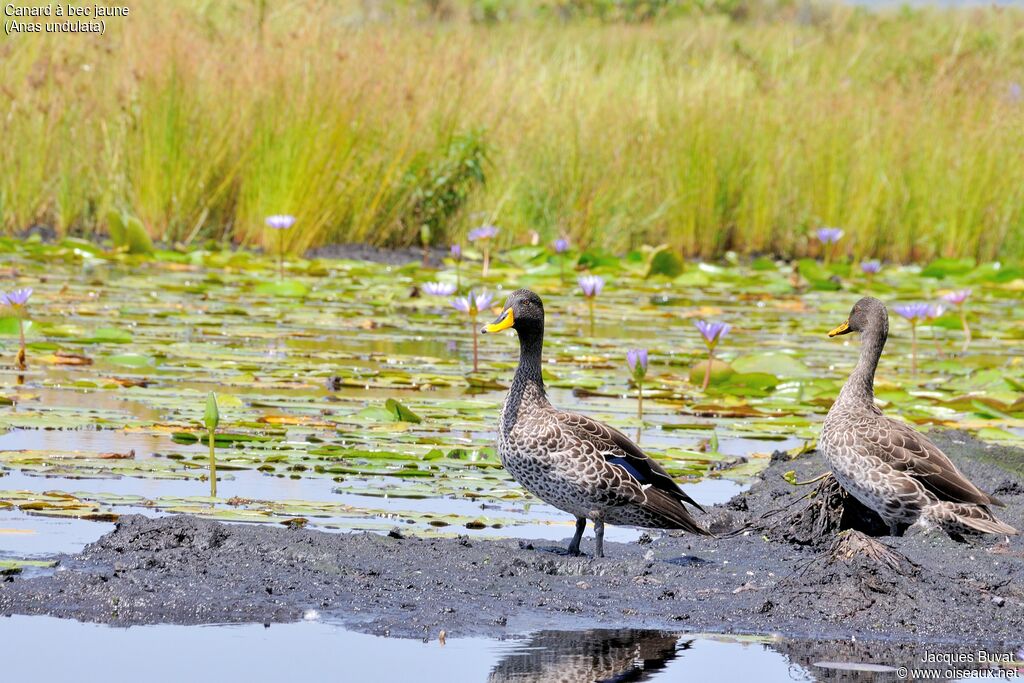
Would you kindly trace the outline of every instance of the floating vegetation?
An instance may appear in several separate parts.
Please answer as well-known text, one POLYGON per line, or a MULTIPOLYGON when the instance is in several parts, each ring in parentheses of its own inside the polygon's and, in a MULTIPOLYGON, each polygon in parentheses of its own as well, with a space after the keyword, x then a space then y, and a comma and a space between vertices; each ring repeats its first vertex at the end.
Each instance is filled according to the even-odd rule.
MULTIPOLYGON (((151 258, 68 238, 54 244, 0 239, 0 252, 16 275, 8 289, 32 286, 32 320, 25 320, 26 349, 35 360, 25 372, 15 367, 20 335, 13 315, 0 322, 0 474, 0 507, 32 514, 108 521, 128 510, 188 511, 237 521, 284 522, 301 518, 316 527, 388 530, 400 523, 433 533, 507 534, 522 524, 563 524, 508 479, 494 452, 494 427, 512 365, 503 338, 478 350, 475 373, 468 313, 455 315, 445 296, 409 296, 455 280, 456 258, 437 269, 342 260, 288 258, 289 281, 276 279, 277 259, 240 251, 155 251, 151 258), (212 435, 204 414, 210 392, 216 392, 217 420, 212 435)), ((488 280, 462 269, 463 293, 473 289, 472 308, 485 285, 496 300, 521 285, 541 291, 547 308, 545 380, 553 401, 624 429, 636 425, 642 362, 622 362, 623 350, 642 344, 659 363, 642 377, 644 447, 678 480, 725 477, 741 480, 760 471, 772 451, 802 448, 816 439, 820 424, 855 358, 825 337, 829 321, 867 291, 887 301, 939 302, 946 292, 970 289, 970 310, 954 308, 915 323, 933 342, 918 349, 916 376, 911 371, 911 327, 894 324, 889 343, 894 361, 880 369, 876 395, 885 408, 920 425, 963 428, 990 442, 1024 442, 1024 323, 1015 312, 1024 286, 1024 271, 1009 265, 939 260, 922 268, 888 265, 867 282, 860 270, 843 261, 799 263, 797 281, 789 265, 761 258, 748 264, 686 263, 662 249, 644 249, 617 259, 597 252, 564 251, 564 266, 548 244, 492 253, 488 280), (616 285, 603 291, 591 323, 582 312, 575 278, 584 270, 616 285), (708 377, 708 339, 693 321, 730 325, 728 346, 716 343, 708 377), (963 316, 987 321, 977 328, 968 352, 963 351, 963 316)))

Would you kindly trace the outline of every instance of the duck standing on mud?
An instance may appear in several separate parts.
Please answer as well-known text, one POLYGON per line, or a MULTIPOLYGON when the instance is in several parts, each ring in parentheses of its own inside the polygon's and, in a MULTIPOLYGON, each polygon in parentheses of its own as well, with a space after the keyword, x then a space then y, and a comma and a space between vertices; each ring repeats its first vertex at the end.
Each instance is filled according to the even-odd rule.
POLYGON ((502 312, 496 320, 483 328, 483 333, 494 333, 511 328, 517 331, 520 344, 520 361, 503 407, 498 433, 498 452, 503 465, 520 484, 539 499, 576 517, 576 531, 568 549, 569 554, 578 555, 587 518, 593 520, 596 540, 595 555, 603 558, 604 523, 654 528, 681 529, 703 535, 713 535, 694 521, 685 503, 704 510, 680 489, 664 469, 621 432, 582 415, 558 410, 548 401, 543 381, 541 364, 544 328, 544 309, 540 297, 532 291, 520 288, 509 296, 502 312))
POLYGON ((865 296, 855 304, 847 321, 829 332, 829 337, 860 331, 862 343, 859 361, 827 415, 820 440, 820 446, 837 480, 849 494, 879 515, 896 536, 905 525, 915 524, 925 528, 937 525, 952 533, 984 533, 1017 534, 1016 529, 994 517, 987 506, 1003 504, 979 489, 964 476, 943 452, 928 439, 908 425, 885 417, 874 402, 873 379, 888 335, 888 315, 885 305, 877 299, 865 296))

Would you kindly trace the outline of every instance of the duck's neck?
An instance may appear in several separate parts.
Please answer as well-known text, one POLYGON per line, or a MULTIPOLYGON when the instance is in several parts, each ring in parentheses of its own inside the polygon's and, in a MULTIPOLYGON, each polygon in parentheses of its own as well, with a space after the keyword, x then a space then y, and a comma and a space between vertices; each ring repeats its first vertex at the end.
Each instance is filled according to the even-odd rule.
POLYGON ((873 382, 878 363, 887 339, 887 324, 880 324, 862 332, 860 357, 857 365, 851 373, 840 394, 838 402, 843 404, 858 403, 874 407, 874 399, 873 382))
POLYGON ((547 404, 547 399, 542 374, 543 329, 538 332, 520 334, 520 360, 503 410, 502 429, 507 433, 516 424, 521 409, 525 406, 538 403, 547 404))

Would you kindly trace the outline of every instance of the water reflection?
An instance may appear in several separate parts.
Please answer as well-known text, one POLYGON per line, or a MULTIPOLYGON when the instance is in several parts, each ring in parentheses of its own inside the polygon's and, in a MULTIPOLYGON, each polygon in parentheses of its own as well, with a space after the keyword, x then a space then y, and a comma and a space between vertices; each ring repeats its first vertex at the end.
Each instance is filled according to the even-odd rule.
POLYGON ((581 631, 538 631, 515 647, 505 651, 488 676, 489 683, 572 683, 654 681, 661 682, 686 679, 709 681, 897 681, 904 668, 924 675, 931 670, 941 679, 949 678, 953 668, 966 677, 1005 677, 1016 664, 1000 663, 1000 657, 1012 657, 1018 646, 969 643, 934 643, 867 640, 825 640, 765 638, 748 638, 741 642, 730 642, 714 636, 682 636, 667 631, 628 629, 596 629, 581 631), (943 663, 943 656, 955 664, 943 663))
POLYGON ((661 631, 628 629, 616 630, 600 630, 579 631, 540 631, 533 635, 523 645, 504 657, 493 669, 488 678, 489 683, 567 683, 603 681, 646 681, 663 669, 683 651, 691 647, 692 641, 680 641, 677 635, 661 631))

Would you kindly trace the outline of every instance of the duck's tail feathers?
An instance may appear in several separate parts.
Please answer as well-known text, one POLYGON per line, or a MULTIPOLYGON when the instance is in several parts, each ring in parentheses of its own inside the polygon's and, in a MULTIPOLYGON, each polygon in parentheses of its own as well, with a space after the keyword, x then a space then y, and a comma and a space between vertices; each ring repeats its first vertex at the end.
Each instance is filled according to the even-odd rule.
POLYGON ((947 526, 958 525, 974 532, 1008 535, 1016 535, 1020 532, 1012 526, 996 518, 986 506, 945 502, 936 508, 931 516, 941 523, 947 526))
POLYGON ((664 528, 678 528, 694 534, 715 537, 715 534, 698 524, 682 502, 675 497, 660 490, 651 488, 647 490, 647 497, 644 507, 663 519, 664 528))

